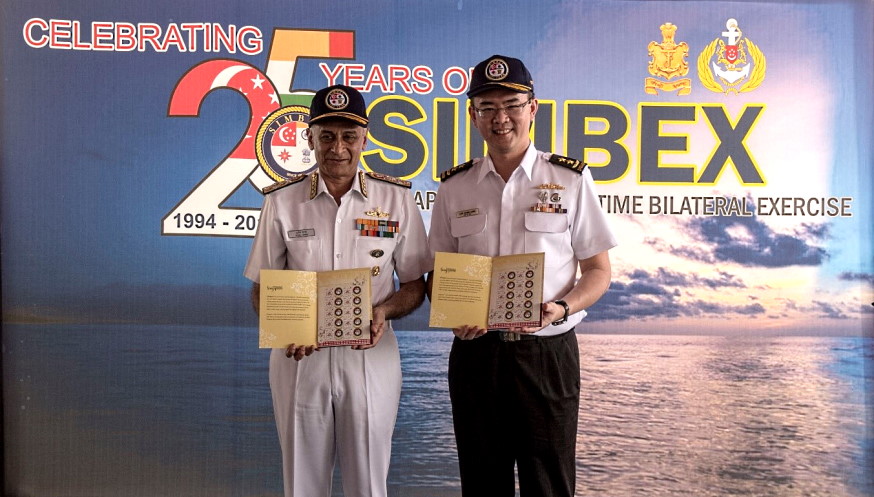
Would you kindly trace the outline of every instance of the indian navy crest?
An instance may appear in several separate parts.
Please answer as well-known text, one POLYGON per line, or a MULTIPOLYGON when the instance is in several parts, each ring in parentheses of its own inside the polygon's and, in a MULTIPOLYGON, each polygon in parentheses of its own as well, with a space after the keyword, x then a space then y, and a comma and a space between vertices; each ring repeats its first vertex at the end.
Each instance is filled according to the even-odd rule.
POLYGON ((752 91, 760 86, 765 77, 766 65, 765 57, 760 49, 748 38, 744 36, 735 19, 729 19, 726 23, 726 31, 720 32, 724 39, 716 38, 699 55, 697 65, 699 78, 704 87, 713 92, 726 93, 732 92, 736 93, 752 91))
POLYGON ((269 114, 259 127, 255 140, 255 155, 260 166, 272 179, 279 181, 310 172, 316 167, 312 162, 310 151, 304 134, 308 128, 309 110, 306 106, 294 106, 283 107, 269 114))
POLYGON ((660 91, 677 91, 679 95, 688 95, 691 91, 691 79, 682 77, 688 74, 689 68, 687 59, 690 48, 686 42, 676 43, 675 38, 677 26, 668 22, 661 25, 662 43, 652 41, 647 45, 649 55, 651 59, 648 65, 648 71, 653 77, 645 78, 645 93, 655 95, 660 91), (682 78, 672 82, 676 78, 682 78))

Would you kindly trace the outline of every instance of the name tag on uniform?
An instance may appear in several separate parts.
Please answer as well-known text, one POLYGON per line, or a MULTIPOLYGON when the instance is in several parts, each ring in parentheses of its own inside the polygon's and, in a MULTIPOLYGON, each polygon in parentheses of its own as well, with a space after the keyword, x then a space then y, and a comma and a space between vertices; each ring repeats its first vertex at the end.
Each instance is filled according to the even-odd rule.
POLYGON ((459 218, 463 218, 478 215, 481 211, 477 208, 471 208, 473 209, 469 209, 458 211, 456 213, 456 217, 459 218))
POLYGON ((308 229, 290 230, 286 233, 289 239, 293 239, 311 237, 315 237, 315 230, 312 228, 306 228, 308 229))

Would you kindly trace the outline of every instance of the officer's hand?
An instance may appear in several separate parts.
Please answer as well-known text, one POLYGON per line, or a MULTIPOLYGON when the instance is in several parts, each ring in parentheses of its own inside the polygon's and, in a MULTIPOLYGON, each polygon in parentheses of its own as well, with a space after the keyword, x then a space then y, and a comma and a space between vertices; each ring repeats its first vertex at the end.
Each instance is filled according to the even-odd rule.
POLYGON ((385 329, 385 309, 381 306, 377 306, 373 308, 373 314, 370 327, 372 340, 370 344, 366 345, 358 345, 352 346, 352 349, 361 350, 369 349, 375 347, 383 334, 385 329))
POLYGON ((287 347, 286 352, 286 356, 291 359, 293 356, 296 361, 300 361, 304 356, 310 356, 314 352, 319 350, 317 346, 297 346, 292 343, 287 347))
POLYGON ((540 326, 512 328, 509 331, 517 333, 534 333, 548 326, 553 322, 561 318, 564 314, 564 308, 558 304, 551 302, 541 303, 542 314, 540 326))
POLYGON ((462 340, 471 340, 480 337, 485 334, 489 330, 481 328, 477 326, 471 326, 465 325, 459 328, 453 328, 452 330, 455 336, 462 340))

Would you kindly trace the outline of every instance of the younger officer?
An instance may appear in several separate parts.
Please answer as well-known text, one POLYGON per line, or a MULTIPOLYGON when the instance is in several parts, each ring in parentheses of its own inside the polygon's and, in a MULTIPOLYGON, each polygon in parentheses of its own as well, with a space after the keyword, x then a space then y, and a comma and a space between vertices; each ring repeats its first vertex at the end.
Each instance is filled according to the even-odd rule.
POLYGON ((544 298, 541 327, 489 331, 471 325, 453 329, 455 336, 449 360, 449 384, 463 493, 464 497, 513 496, 515 488, 514 465, 517 469, 521 496, 572 496, 575 484, 575 450, 579 402, 579 352, 574 328, 609 286, 612 271, 607 250, 616 245, 594 191, 592 177, 582 162, 535 150, 528 135, 537 110, 532 77, 519 59, 496 55, 477 64, 471 76, 469 117, 488 145, 488 156, 459 165, 443 174, 432 214, 429 238, 431 252, 456 252, 491 256, 545 252, 544 298))
POLYGON ((330 496, 334 461, 339 461, 346 497, 385 497, 392 436, 402 384, 398 345, 389 320, 403 316, 418 307, 423 299, 427 244, 422 218, 404 180, 360 170, 357 164, 366 143, 368 121, 364 99, 358 91, 346 86, 336 85, 317 91, 312 100, 307 141, 315 156, 319 170, 309 175, 300 175, 267 188, 259 224, 244 275, 253 281, 253 303, 257 312, 260 269, 289 269, 315 271, 371 267, 373 316, 371 327, 373 345, 320 349, 289 344, 287 349, 274 349, 270 355, 269 375, 276 421, 283 457, 285 497, 330 496), (389 233, 360 230, 356 225, 365 220, 388 221, 398 232, 389 233), (396 274, 400 284, 396 290, 392 278, 396 274))

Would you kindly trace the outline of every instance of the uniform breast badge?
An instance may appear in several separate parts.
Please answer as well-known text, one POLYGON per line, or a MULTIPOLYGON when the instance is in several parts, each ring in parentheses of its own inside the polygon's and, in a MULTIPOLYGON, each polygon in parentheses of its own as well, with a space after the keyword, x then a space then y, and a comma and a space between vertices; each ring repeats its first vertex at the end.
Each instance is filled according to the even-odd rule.
POLYGON ((365 215, 376 218, 377 219, 361 218, 356 218, 356 228, 359 232, 361 236, 381 237, 388 238, 394 238, 395 234, 399 232, 399 221, 395 221, 384 219, 390 217, 390 213, 381 211, 380 206, 364 212, 365 215))
POLYGON ((563 208, 561 202, 562 199, 560 191, 565 189, 564 186, 551 183, 546 183, 534 187, 537 191, 536 197, 538 201, 534 205, 531 210, 534 212, 561 213, 567 213, 567 209, 563 208))

